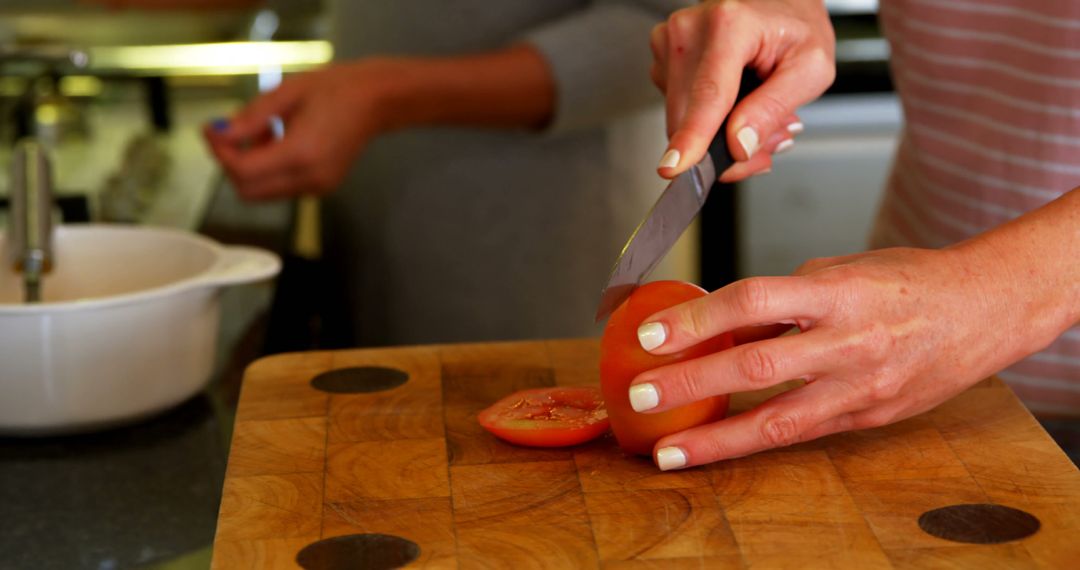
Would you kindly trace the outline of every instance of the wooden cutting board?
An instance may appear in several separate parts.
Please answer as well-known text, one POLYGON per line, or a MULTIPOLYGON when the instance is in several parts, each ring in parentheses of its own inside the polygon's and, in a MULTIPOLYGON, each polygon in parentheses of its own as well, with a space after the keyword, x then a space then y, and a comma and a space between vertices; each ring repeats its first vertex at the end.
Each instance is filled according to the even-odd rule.
MULTIPOLYGON (((418 545, 412 565, 425 568, 965 568, 1080 568, 1080 473, 1000 380, 987 380, 932 412, 888 427, 840 435, 701 468, 661 474, 648 460, 622 455, 610 437, 573 449, 541 450, 514 447, 492 438, 475 423, 476 412, 505 395, 526 387, 597 384, 598 343, 592 339, 299 353, 265 358, 247 369, 230 454, 213 555, 213 568, 298 568, 297 553, 323 538, 357 535, 330 543, 379 550, 374 559, 397 547, 372 534, 398 536, 418 545), (996 544, 958 543, 926 534, 917 522, 922 513, 941 506, 993 503, 1021 509, 1041 521, 1041 529, 1027 538, 996 544), (406 372, 408 382, 388 390, 366 393, 326 393, 310 386, 323 372, 352 368, 384 367, 406 372)), ((319 554, 318 545, 300 556, 309 568, 346 568, 319 554)), ((736 395, 732 408, 743 411, 771 393, 736 395)))

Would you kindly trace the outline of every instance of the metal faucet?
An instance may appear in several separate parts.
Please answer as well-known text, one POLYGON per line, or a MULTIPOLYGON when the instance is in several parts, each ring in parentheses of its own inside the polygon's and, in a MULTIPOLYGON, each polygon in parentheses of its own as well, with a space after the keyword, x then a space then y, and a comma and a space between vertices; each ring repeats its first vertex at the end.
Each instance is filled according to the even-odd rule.
POLYGON ((7 238, 9 261, 12 267, 23 274, 25 303, 41 302, 41 283, 43 275, 51 270, 53 262, 52 235, 52 213, 53 195, 50 163, 46 151, 41 144, 32 139, 24 139, 16 145, 11 168, 10 203, 7 238))

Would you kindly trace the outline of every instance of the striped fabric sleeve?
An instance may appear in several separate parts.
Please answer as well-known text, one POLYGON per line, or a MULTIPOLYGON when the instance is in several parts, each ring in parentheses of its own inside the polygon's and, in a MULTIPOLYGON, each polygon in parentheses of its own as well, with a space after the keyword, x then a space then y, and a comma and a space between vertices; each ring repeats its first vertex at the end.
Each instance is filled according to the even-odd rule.
MULTIPOLYGON (((904 107, 906 125, 871 240, 871 247, 898 245, 939 248, 990 229, 1046 203, 1080 185, 1080 3, 1018 0, 883 0, 880 19, 892 48, 893 76, 904 107)), ((1000 374, 1035 413, 1080 417, 1080 327, 1073 327, 1043 351, 1017 363, 1000 374)))

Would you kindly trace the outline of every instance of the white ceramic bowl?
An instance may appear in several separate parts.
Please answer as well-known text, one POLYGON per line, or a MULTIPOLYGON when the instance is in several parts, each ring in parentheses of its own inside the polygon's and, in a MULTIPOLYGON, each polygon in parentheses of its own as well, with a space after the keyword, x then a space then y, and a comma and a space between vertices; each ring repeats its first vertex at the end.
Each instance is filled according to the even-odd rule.
MULTIPOLYGON (((43 281, 42 304, 22 304, 22 277, 5 264, 0 271, 0 433, 29 435, 85 431, 137 420, 176 405, 203 389, 212 374, 219 321, 219 291, 225 286, 267 279, 279 273, 280 259, 268 251, 246 247, 226 247, 198 235, 174 230, 127 226, 59 226, 54 234, 55 268, 43 281)), ((0 235, 0 255, 7 260, 5 239, 0 235)))

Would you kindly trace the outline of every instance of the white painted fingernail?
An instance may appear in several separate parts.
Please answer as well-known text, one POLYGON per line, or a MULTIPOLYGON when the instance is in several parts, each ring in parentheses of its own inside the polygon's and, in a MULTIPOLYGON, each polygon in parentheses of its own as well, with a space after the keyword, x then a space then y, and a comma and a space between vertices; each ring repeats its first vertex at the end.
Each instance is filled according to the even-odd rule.
POLYGON ((794 141, 791 139, 785 139, 778 144, 775 149, 773 154, 781 154, 791 149, 794 145, 794 141))
POLYGON ((644 383, 631 386, 629 390, 629 397, 631 406, 635 412, 642 412, 655 408, 659 403, 659 397, 658 392, 653 384, 649 383, 644 383))
POLYGON ((644 350, 650 351, 662 345, 666 340, 666 330, 663 324, 658 322, 644 323, 639 327, 637 333, 640 344, 644 350))
POLYGON ((802 133, 805 129, 805 125, 801 122, 795 122, 787 125, 787 130, 792 134, 798 134, 802 133))
POLYGON ((662 471, 666 471, 681 468, 685 466, 687 462, 685 453, 679 447, 665 447, 660 449, 656 453, 656 461, 658 466, 662 471))
POLYGON ((669 149, 663 156, 659 164, 659 168, 672 168, 677 166, 680 160, 681 156, 680 152, 676 149, 669 149))
POLYGON ((752 157, 757 150, 759 145, 759 138, 757 133, 751 126, 745 126, 737 132, 737 138, 746 153, 748 157, 752 157))

